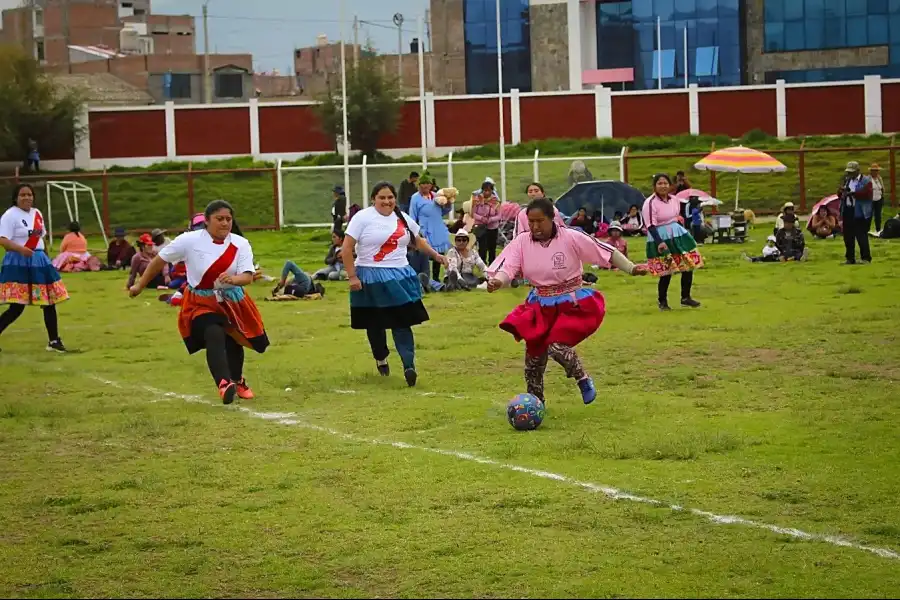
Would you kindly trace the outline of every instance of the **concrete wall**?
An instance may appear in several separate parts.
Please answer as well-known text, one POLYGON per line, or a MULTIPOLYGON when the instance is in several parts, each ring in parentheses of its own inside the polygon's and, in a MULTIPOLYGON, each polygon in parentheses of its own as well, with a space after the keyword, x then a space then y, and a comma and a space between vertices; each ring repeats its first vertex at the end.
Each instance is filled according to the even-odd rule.
POLYGON ((760 84, 765 82, 767 72, 778 71, 863 66, 881 66, 889 63, 889 51, 887 46, 879 46, 810 51, 764 53, 764 0, 744 0, 744 17, 746 29, 746 62, 747 84, 760 84))
MULTIPOLYGON (((566 0, 555 2, 543 1, 530 4, 530 13, 532 89, 536 92, 569 90, 569 29, 568 8, 566 0)), ((581 26, 575 24, 576 29, 581 26)), ((581 52, 580 48, 575 50, 581 52)))
POLYGON ((465 33, 463 15, 463 0, 430 0, 432 31, 433 74, 434 92, 440 95, 457 95, 466 93, 465 33))

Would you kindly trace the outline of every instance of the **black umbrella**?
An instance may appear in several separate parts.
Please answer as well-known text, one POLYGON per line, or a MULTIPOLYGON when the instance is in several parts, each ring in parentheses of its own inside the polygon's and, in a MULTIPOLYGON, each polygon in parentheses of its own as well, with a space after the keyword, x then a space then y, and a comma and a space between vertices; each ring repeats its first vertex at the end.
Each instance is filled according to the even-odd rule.
POLYGON ((566 216, 572 216, 581 208, 585 208, 589 216, 595 213, 602 213, 607 220, 611 220, 616 211, 626 215, 631 205, 636 205, 641 208, 645 199, 643 194, 637 189, 623 182, 612 180, 590 181, 578 183, 561 195, 555 204, 558 210, 566 216))

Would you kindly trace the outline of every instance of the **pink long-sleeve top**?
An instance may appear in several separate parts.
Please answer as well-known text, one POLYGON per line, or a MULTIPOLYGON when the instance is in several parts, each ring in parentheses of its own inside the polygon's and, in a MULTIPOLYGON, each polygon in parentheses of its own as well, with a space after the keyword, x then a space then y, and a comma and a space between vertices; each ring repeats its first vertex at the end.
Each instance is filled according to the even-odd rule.
POLYGON ((489 230, 498 229, 501 221, 500 206, 499 202, 495 200, 493 201, 487 201, 477 204, 473 203, 472 212, 474 222, 476 226, 483 225, 489 230))
MULTIPOLYGON (((516 219, 516 223, 514 231, 514 235, 518 236, 520 234, 524 232, 529 232, 529 226, 526 208, 522 208, 519 212, 516 219)), ((563 219, 558 209, 554 208, 554 221, 559 228, 566 228, 567 224, 563 219)))
POLYGON ((642 209, 642 214, 645 228, 658 227, 676 222, 682 209, 682 204, 678 199, 671 195, 666 199, 662 199, 655 194, 647 198, 642 209))
MULTIPOLYGON (((504 248, 500 255, 488 268, 488 274, 494 276, 502 272, 512 281, 521 275, 537 288, 558 288, 570 285, 580 289, 584 263, 596 264, 608 268, 615 248, 580 231, 566 228, 559 228, 555 237, 546 244, 534 240, 530 234, 518 236, 504 248)), ((564 289, 561 293, 572 290, 564 289)))

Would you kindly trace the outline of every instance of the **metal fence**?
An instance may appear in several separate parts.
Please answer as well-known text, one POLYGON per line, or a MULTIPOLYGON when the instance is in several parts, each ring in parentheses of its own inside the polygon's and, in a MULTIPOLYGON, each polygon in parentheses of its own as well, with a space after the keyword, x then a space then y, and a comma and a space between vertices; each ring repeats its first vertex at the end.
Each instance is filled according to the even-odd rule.
MULTIPOLYGON (((487 177, 494 179, 504 200, 524 201, 527 184, 540 180, 549 197, 557 197, 570 187, 569 174, 572 163, 578 161, 584 163, 591 179, 604 179, 623 180, 625 173, 625 148, 618 156, 542 157, 537 150, 533 158, 521 159, 455 160, 452 153, 443 161, 408 163, 370 164, 364 159, 362 165, 349 165, 349 187, 345 190, 349 204, 357 204, 362 207, 368 206, 370 187, 379 181, 389 181, 397 185, 415 171, 421 173, 426 169, 440 187, 454 187, 460 190, 460 198, 467 199, 471 191, 479 188, 487 177)), ((345 186, 343 166, 286 166, 280 161, 277 167, 280 193, 279 204, 279 222, 288 226, 321 226, 327 224, 332 204, 332 190, 337 185, 345 186)))
MULTIPOLYGON (((0 178, 0 189, 22 182, 34 185, 38 206, 52 222, 56 234, 63 233, 71 217, 61 188, 89 188, 98 202, 103 227, 108 234, 118 226, 137 234, 157 227, 174 231, 184 230, 190 217, 214 199, 225 198, 235 206, 240 226, 246 230, 330 224, 333 186, 344 185, 344 166, 293 167, 282 164, 266 168, 167 171, 150 169, 138 172, 115 169, 89 173, 16 174, 0 178), (47 182, 77 182, 78 186, 53 186, 47 182), (52 201, 48 209, 48 190, 52 201)), ((529 159, 455 160, 452 154, 445 160, 427 163, 427 169, 441 186, 457 187, 463 200, 489 176, 496 180, 499 190, 506 188, 505 200, 524 202, 527 183, 540 180, 550 197, 556 198, 569 188, 569 172, 573 161, 583 161, 593 179, 612 179, 626 181, 649 196, 653 173, 685 171, 694 186, 706 190, 729 206, 735 195, 736 177, 732 174, 695 172, 691 166, 707 152, 631 155, 625 149, 617 156, 543 157, 537 152, 529 159)), ((887 202, 897 207, 897 145, 853 148, 809 148, 765 150, 787 165, 787 173, 741 176, 741 206, 763 214, 776 212, 786 200, 794 201, 801 213, 808 211, 818 200, 836 191, 847 161, 857 160, 865 171, 872 162, 881 164, 887 202)), ((423 172, 422 163, 363 164, 349 166, 348 203, 367 207, 370 185, 382 179, 398 184, 413 171, 423 172)), ((89 234, 101 233, 88 192, 76 192, 82 229, 89 234)))

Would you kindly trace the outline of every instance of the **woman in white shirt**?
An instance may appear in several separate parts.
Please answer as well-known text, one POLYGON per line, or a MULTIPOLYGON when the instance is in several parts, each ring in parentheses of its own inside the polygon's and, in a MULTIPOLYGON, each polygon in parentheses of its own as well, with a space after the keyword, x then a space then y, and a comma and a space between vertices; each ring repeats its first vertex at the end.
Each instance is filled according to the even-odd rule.
POLYGON ((59 336, 56 305, 69 297, 58 271, 53 266, 46 253, 43 239, 46 233, 41 212, 34 207, 34 190, 29 184, 21 184, 14 187, 11 206, 0 218, 0 244, 6 251, 0 272, 0 304, 9 304, 8 308, 0 317, 0 334, 24 312, 26 305, 42 306, 45 325, 49 339, 47 351, 67 352, 59 336))
POLYGON ((875 232, 880 232, 882 227, 882 215, 883 211, 885 186, 884 181, 881 175, 881 168, 876 162, 870 166, 870 176, 872 180, 873 192, 872 191, 873 209, 873 213, 875 228, 875 232))
POLYGON ((416 273, 410 266, 407 259, 407 248, 416 249, 439 264, 446 264, 446 259, 432 248, 424 238, 419 236, 419 225, 397 207, 395 189, 389 182, 379 182, 374 186, 371 196, 371 206, 357 213, 348 225, 342 250, 342 257, 357 256, 356 261, 345 263, 350 289, 351 328, 366 331, 379 374, 386 377, 390 374, 386 330, 390 329, 404 368, 404 376, 410 388, 416 384, 415 351, 412 327, 428 320, 428 314, 422 302, 422 289, 416 273))
POLYGON ((205 348, 208 367, 224 404, 232 403, 236 395, 242 399, 250 400, 255 396, 243 376, 244 346, 263 354, 269 344, 261 316, 254 302, 244 291, 243 287, 252 284, 255 270, 252 249, 247 239, 232 232, 234 210, 224 199, 210 202, 205 211, 205 228, 182 234, 162 248, 146 269, 139 282, 130 288, 130 297, 136 297, 160 272, 166 263, 185 263, 187 279, 178 320, 179 331, 190 355, 205 348))

